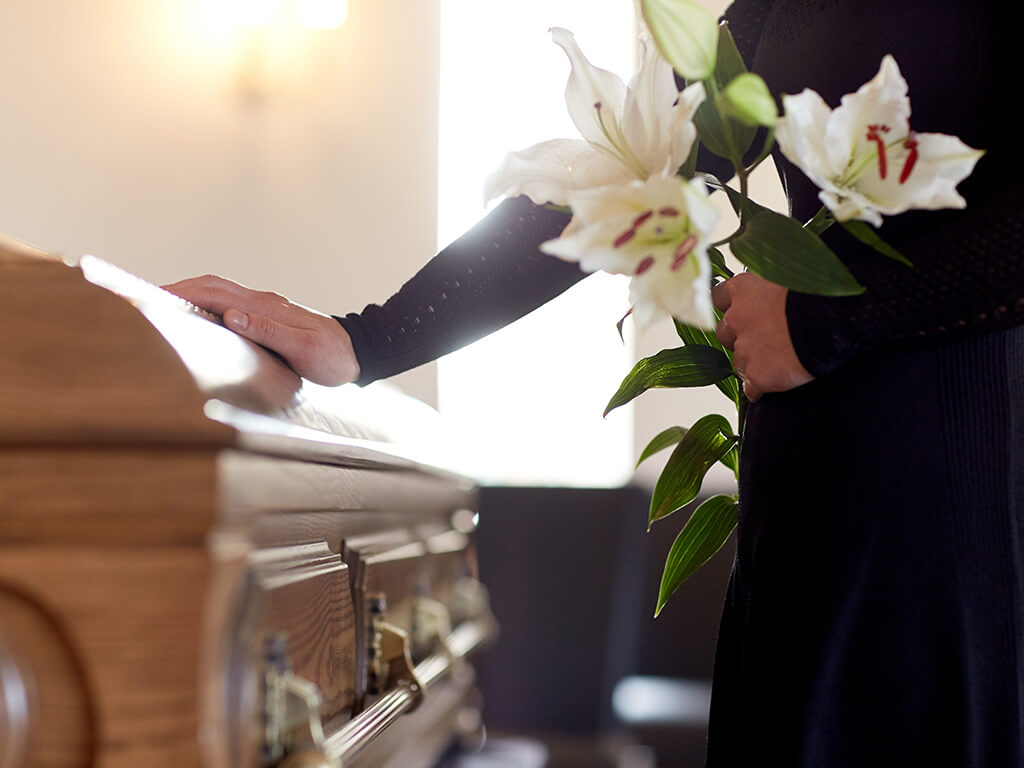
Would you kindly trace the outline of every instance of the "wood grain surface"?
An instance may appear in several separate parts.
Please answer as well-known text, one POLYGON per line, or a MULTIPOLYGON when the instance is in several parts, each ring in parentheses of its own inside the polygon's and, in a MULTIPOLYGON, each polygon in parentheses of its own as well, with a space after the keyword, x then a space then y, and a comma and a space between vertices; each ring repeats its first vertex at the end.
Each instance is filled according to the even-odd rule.
MULTIPOLYGON (((59 617, 63 641, 80 661, 93 712, 94 734, 93 764, 105 768, 198 765, 197 712, 201 626, 204 593, 209 574, 209 563, 205 551, 191 547, 118 549, 59 546, 0 548, 0 580, 38 604, 49 614, 59 617)), ((48 737, 58 744, 63 737, 58 722, 46 722, 48 737)))
POLYGON ((26 444, 51 442, 226 443, 231 440, 231 430, 203 416, 204 399, 173 349, 135 308, 120 298, 85 281, 81 272, 57 262, 43 261, 0 261, 0 439, 0 443, 26 444))
POLYGON ((11 722, 12 732, 6 733, 0 720, 0 757, 7 750, 15 750, 7 756, 17 764, 37 768, 85 768, 93 763, 95 734, 90 697, 80 659, 68 644, 58 617, 52 615, 30 597, 0 579, 0 663, 13 665, 26 705, 24 731, 11 722))
MULTIPOLYGON (((257 768, 261 727, 262 650, 268 637, 284 636, 293 673, 319 686, 327 718, 346 719, 359 695, 365 623, 359 607, 368 589, 388 592, 390 618, 408 627, 417 593, 447 596, 454 578, 473 572, 471 544, 451 528, 452 513, 476 507, 476 488, 465 478, 409 460, 387 445, 266 425, 345 425, 343 415, 315 411, 314 403, 298 404, 301 380, 275 357, 128 275, 123 278, 129 290, 113 293, 57 259, 0 236, 0 659, 31 681, 33 699, 24 766, 92 768, 257 768), (216 416, 250 408, 260 419, 233 421, 216 416)), ((386 755, 403 754, 417 766, 447 742, 469 682, 447 687, 415 716, 403 718, 373 750, 382 765, 399 765, 386 755)))
POLYGON ((323 696, 325 716, 332 716, 352 706, 355 694, 355 628, 348 567, 322 542, 256 551, 250 558, 259 589, 260 610, 265 634, 280 632, 286 636, 288 653, 294 673, 318 686, 323 696))
POLYGON ((0 542, 4 547, 43 542, 65 545, 102 546, 202 546, 216 519, 217 483, 215 453, 208 451, 189 451, 178 449, 79 447, 66 448, 0 449, 0 542))

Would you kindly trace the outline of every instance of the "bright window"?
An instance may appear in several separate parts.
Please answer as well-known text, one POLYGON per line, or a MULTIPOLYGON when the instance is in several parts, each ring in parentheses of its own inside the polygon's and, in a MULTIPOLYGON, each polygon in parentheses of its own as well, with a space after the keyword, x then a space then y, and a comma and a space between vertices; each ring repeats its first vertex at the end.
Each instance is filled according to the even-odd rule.
MULTIPOLYGON (((620 341, 614 325, 628 307, 624 278, 596 274, 524 319, 463 350, 442 359, 439 364, 439 407, 467 450, 461 465, 485 482, 542 485, 616 486, 632 477, 633 415, 630 407, 622 407, 603 420, 602 409, 633 361, 632 340, 620 341)), ((635 32, 632 3, 615 0, 522 0, 503 4, 472 0, 441 0, 441 43, 439 245, 444 246, 483 216, 482 193, 484 178, 499 165, 505 153, 546 139, 578 136, 565 110, 564 87, 570 69, 565 54, 551 42, 549 27, 561 26, 571 30, 590 61, 627 79, 636 67, 635 32)))

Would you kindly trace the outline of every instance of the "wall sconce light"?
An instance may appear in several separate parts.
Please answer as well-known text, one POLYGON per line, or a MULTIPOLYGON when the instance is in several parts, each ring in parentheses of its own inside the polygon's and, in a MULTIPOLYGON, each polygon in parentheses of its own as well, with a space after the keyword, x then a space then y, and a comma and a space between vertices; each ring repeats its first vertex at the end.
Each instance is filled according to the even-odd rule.
POLYGON ((320 30, 335 29, 341 26, 348 14, 348 0, 296 0, 295 9, 296 16, 301 24, 311 29, 320 30))
POLYGON ((339 29, 348 15, 348 0, 232 0, 232 14, 242 33, 239 66, 239 84, 244 99, 252 104, 263 101, 272 79, 280 79, 283 59, 301 59, 304 51, 327 44, 321 34, 339 29))
MULTIPOLYGON (((348 0, 295 0, 289 4, 295 20, 304 27, 313 30, 327 30, 339 28, 346 19, 348 11, 348 0)), ((265 26, 280 20, 283 13, 279 0, 234 0, 234 10, 237 21, 243 26, 252 27, 265 26)))

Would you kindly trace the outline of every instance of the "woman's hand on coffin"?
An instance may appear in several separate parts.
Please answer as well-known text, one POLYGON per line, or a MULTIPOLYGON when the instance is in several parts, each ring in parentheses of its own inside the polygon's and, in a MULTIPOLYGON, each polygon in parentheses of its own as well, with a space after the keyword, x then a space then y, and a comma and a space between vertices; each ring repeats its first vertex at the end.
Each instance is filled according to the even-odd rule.
POLYGON ((359 376, 359 365, 354 354, 350 338, 344 328, 332 317, 294 303, 282 296, 272 292, 254 290, 212 274, 180 281, 162 287, 201 308, 221 316, 225 326, 242 336, 277 353, 300 375, 318 384, 333 386, 353 381, 359 376))

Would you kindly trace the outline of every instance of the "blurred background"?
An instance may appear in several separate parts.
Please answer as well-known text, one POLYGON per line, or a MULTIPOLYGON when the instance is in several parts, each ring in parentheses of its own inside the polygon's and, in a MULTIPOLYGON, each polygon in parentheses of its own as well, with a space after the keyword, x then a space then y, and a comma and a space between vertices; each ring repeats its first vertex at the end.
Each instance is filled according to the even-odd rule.
MULTIPOLYGON (((0 232, 65 256, 93 253, 157 284, 213 272, 337 315, 382 302, 431 256, 485 214, 482 182, 508 152, 548 138, 576 135, 563 104, 568 61, 550 41, 549 26, 568 27, 592 62, 629 80, 637 60, 632 0, 4 0, 0 13, 0 232)), ((484 682, 504 692, 489 704, 491 729, 530 733, 546 730, 584 740, 624 725, 612 706, 615 683, 630 674, 705 680, 709 676, 717 616, 731 555, 722 552, 713 571, 654 622, 650 620, 661 563, 678 526, 644 536, 647 496, 668 452, 634 472, 635 457, 655 433, 715 410, 734 416, 717 390, 653 391, 602 420, 603 406, 636 359, 677 343, 670 323, 621 341, 614 325, 628 308, 624 281, 599 274, 511 327, 443 360, 397 377, 397 386, 439 408, 466 451, 460 465, 487 485, 481 534, 482 565, 494 580, 533 568, 538 594, 522 578, 514 591, 494 597, 507 637, 544 625, 493 654, 484 671, 484 682), (561 680, 581 692, 563 699, 542 696, 561 680), (518 698, 507 693, 513 680, 537 685, 518 698), (560 576, 568 547, 580 555, 560 576)), ((718 467, 705 482, 704 495, 733 489, 731 474, 718 467)), ((765 174, 753 193, 766 204, 778 204, 778 184, 765 174)), ((704 0, 715 15, 725 10, 725 0, 704 0)))

